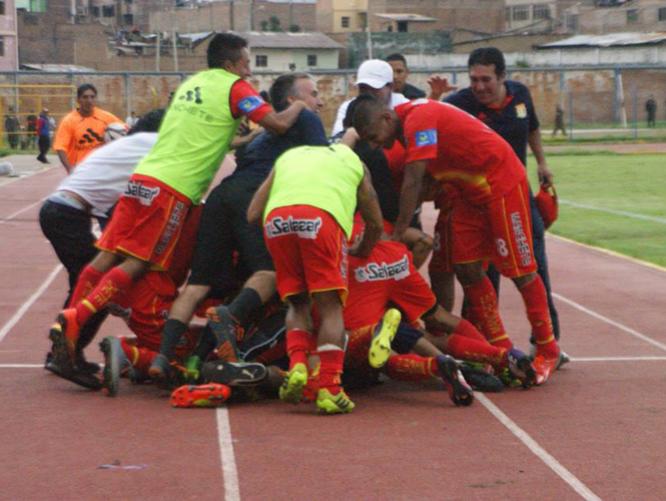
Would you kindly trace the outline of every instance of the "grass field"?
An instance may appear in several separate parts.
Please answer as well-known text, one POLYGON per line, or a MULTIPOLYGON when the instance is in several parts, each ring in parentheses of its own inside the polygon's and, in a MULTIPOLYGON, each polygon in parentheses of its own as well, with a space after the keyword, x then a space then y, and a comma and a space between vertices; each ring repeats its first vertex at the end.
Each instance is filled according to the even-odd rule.
MULTIPOLYGON (((548 164, 555 175, 557 192, 560 199, 560 218, 549 230, 553 233, 585 243, 605 248, 666 267, 666 156, 650 154, 577 153, 573 154, 548 154, 548 164)), ((530 159, 530 172, 532 187, 536 186, 534 171, 534 160, 530 159)))

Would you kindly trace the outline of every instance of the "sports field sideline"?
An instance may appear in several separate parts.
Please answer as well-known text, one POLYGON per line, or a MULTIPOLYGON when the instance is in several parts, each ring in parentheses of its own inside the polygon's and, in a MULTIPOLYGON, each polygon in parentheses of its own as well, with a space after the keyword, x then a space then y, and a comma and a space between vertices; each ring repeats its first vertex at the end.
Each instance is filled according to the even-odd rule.
MULTIPOLYGON (((548 241, 554 288, 563 323, 562 346, 574 360, 542 387, 487 396, 479 394, 472 408, 455 408, 435 384, 425 388, 393 383, 353 395, 359 407, 350 416, 319 418, 308 410, 269 401, 212 410, 169 409, 166 398, 157 397, 153 388, 124 384, 117 400, 83 390, 48 374, 41 367, 48 344, 45 331, 62 302, 67 280, 36 222, 40 203, 65 174, 57 167, 41 170, 31 158, 9 158, 32 176, 0 180, 0 248, 3 252, 0 315, 1 418, 5 424, 0 482, 8 499, 137 499, 258 499, 420 499, 660 499, 666 483, 659 468, 666 403, 662 397, 665 388, 666 336, 660 324, 666 305, 665 271, 552 236, 548 241)), ((508 328, 519 345, 526 346, 528 333, 520 297, 508 286, 504 286, 501 306, 508 328)), ((549 160, 560 181, 560 198, 581 204, 566 188, 566 171, 558 171, 557 161, 572 158, 551 156, 549 160)), ((573 206, 564 205, 555 231, 580 217, 573 206)), ((115 320, 106 324, 100 336, 127 334, 124 324, 115 320)), ((632 219, 633 228, 642 223, 659 224, 632 219)), ((664 210, 650 216, 664 218, 664 210)))

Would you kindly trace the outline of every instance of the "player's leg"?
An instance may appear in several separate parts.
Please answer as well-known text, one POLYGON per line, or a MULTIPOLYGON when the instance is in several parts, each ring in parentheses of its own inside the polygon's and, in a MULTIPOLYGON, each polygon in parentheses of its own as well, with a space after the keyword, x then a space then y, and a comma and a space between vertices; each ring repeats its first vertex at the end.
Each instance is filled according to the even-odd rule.
POLYGON ((288 309, 285 320, 286 331, 286 349, 289 360, 289 368, 279 392, 280 400, 290 403, 299 403, 302 398, 303 389, 307 383, 308 377, 308 356, 315 351, 316 342, 312 330, 312 322, 310 316, 310 300, 307 293, 299 293, 288 296, 288 309))
POLYGON ((414 266, 418 269, 426 262, 433 248, 433 239, 428 235, 419 229, 410 226, 403 234, 401 241, 409 248, 412 253, 414 266))

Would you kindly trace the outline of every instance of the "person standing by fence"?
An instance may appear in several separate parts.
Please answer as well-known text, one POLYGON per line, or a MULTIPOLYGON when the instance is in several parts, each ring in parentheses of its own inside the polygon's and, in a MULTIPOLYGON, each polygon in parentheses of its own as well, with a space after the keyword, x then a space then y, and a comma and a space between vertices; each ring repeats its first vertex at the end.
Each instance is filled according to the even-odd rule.
POLYGON ((49 115, 48 117, 49 110, 45 107, 40 114, 37 123, 37 128, 36 133, 38 137, 38 141, 39 155, 37 156, 37 160, 43 163, 50 163, 47 158, 46 155, 50 147, 50 143, 51 123, 49 115))

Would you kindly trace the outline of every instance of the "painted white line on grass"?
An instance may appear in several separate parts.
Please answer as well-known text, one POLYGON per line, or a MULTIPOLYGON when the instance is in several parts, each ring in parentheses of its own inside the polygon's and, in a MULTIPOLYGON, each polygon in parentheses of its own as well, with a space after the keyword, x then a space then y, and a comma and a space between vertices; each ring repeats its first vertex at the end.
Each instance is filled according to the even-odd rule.
POLYGON ((477 391, 476 399, 501 423, 547 466, 561 478, 576 492, 584 499, 588 501, 601 501, 601 499, 543 448, 526 432, 505 414, 487 397, 477 391))
POLYGON ((225 501, 240 501, 240 496, 238 474, 236 465, 230 425, 228 407, 219 407, 216 411, 218 434, 218 441, 220 449, 220 457, 223 474, 225 496, 224 497, 225 501))
POLYGON ((580 304, 557 293, 552 293, 552 296, 569 305, 593 317, 617 328, 666 352, 666 344, 660 342, 631 328, 613 320, 601 314, 587 308, 580 304))
POLYGON ((622 356, 618 357, 571 357, 570 361, 573 362, 627 362, 660 361, 666 361, 666 356, 622 356))
POLYGON ((45 364, 0 364, 0 369, 10 368, 13 369, 21 369, 25 368, 28 369, 39 368, 43 368, 45 364))
POLYGON ((603 207, 599 207, 587 204, 580 203, 564 199, 559 199, 559 203, 576 208, 578 208, 606 213, 614 215, 626 217, 634 219, 648 221, 666 225, 666 219, 661 217, 645 215, 643 214, 620 210, 603 207))
POLYGON ((17 216, 22 213, 29 210, 34 207, 42 203, 45 199, 44 197, 36 202, 33 203, 11 214, 5 218, 0 219, 0 224, 4 224, 10 221, 17 216))
POLYGON ((49 286, 64 267, 59 263, 52 271, 43 283, 39 287, 21 306, 9 320, 0 330, 0 343, 10 331, 19 321, 28 310, 37 300, 49 286))

